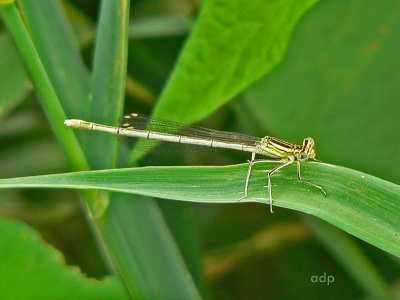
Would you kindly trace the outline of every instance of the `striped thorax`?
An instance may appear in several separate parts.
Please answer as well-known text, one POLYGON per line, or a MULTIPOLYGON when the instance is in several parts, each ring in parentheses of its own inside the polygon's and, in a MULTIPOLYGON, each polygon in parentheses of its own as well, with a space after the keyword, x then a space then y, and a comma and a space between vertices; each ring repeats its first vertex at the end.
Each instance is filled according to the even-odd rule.
POLYGON ((314 142, 312 138, 306 138, 303 142, 303 146, 298 145, 294 144, 288 142, 274 137, 266 136, 260 140, 258 146, 259 154, 268 156, 274 158, 278 158, 290 160, 297 160, 303 162, 307 161, 309 159, 314 159, 315 157, 314 142))

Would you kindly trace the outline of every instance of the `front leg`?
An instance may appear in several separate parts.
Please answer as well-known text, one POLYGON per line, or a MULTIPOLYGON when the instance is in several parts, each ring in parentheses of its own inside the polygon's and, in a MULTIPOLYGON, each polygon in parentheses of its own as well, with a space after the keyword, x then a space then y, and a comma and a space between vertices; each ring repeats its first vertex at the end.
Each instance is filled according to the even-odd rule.
MULTIPOLYGON (((279 160, 273 160, 269 159, 269 160, 264 159, 256 160, 255 157, 255 153, 252 153, 252 155, 251 160, 248 161, 249 165, 245 183, 245 188, 244 195, 237 201, 239 202, 243 199, 247 197, 248 193, 250 179, 253 166, 254 165, 258 163, 275 162, 282 162, 279 160)), ((280 169, 288 164, 289 163, 286 163, 282 165, 275 168, 271 171, 268 174, 268 185, 270 204, 270 209, 271 213, 273 213, 272 204, 272 199, 271 184, 270 175, 271 175, 280 169)), ((293 162, 288 162, 291 163, 293 162)))
POLYGON ((272 192, 271 177, 272 175, 281 169, 293 163, 295 161, 293 160, 288 160, 288 161, 279 166, 276 167, 269 172, 267 174, 268 182, 268 186, 270 205, 270 210, 272 214, 273 212, 273 203, 272 192))

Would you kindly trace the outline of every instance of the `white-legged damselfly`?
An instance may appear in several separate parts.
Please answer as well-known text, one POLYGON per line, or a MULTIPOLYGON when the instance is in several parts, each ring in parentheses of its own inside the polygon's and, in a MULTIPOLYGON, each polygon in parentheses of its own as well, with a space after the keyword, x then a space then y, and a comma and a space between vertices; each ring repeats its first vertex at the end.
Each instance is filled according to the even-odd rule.
MULTIPOLYGON (((254 137, 238 133, 214 130, 195 126, 188 125, 133 113, 124 116, 120 118, 121 127, 108 126, 75 119, 70 119, 63 122, 69 127, 75 129, 100 131, 114 134, 122 143, 130 145, 138 138, 150 141, 154 140, 174 143, 219 148, 238 150, 252 153, 247 174, 245 183, 244 194, 239 201, 248 196, 250 178, 252 170, 254 164, 266 162, 277 161, 282 163, 267 173, 270 209, 273 213, 273 204, 271 180, 272 175, 283 168, 297 161, 297 177, 298 181, 321 190, 326 196, 326 192, 322 186, 301 179, 300 164, 310 159, 315 160, 314 142, 312 138, 305 138, 302 145, 293 144, 280 139, 268 136, 261 138, 254 137), (254 159, 256 154, 267 156, 276 160, 267 160, 266 159, 258 160, 254 159)), ((139 143, 142 149, 151 146, 145 143, 139 143)))

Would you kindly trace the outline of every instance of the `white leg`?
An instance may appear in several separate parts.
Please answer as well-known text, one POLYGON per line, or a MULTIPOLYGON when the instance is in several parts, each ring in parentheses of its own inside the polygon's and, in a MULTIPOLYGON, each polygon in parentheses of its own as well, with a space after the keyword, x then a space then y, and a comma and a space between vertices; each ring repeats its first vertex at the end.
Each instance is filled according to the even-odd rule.
MULTIPOLYGON (((247 161, 249 162, 249 166, 246 178, 244 196, 243 196, 237 201, 239 202, 243 199, 247 197, 248 193, 248 189, 252 170, 253 165, 258 163, 275 162, 281 162, 278 160, 255 160, 255 153, 252 153, 251 161, 247 161)), ((268 187, 270 203, 270 209, 271 213, 273 213, 272 204, 272 197, 271 184, 270 175, 271 175, 283 167, 289 164, 287 163, 284 164, 275 168, 271 171, 268 174, 268 187)), ((289 162, 292 163, 293 161, 289 162)))
POLYGON ((248 189, 250 177, 251 175, 252 167, 255 162, 255 153, 252 153, 252 156, 250 161, 248 161, 249 165, 249 166, 246 178, 245 187, 244 196, 243 196, 237 201, 239 202, 246 197, 247 197, 248 193, 248 189))
POLYGON ((327 194, 325 190, 322 186, 318 185, 317 184, 302 180, 301 177, 300 167, 300 163, 301 162, 297 161, 297 173, 298 181, 303 183, 314 187, 320 189, 326 196, 327 194))
MULTIPOLYGON (((278 171, 291 164, 295 161, 293 160, 289 160, 285 162, 277 160, 255 160, 255 153, 252 153, 251 160, 247 162, 249 162, 249 166, 246 178, 244 195, 237 201, 239 202, 246 197, 247 198, 250 179, 253 165, 258 163, 275 162, 282 162, 282 164, 276 167, 267 173, 268 184, 267 186, 269 194, 270 208, 271 213, 273 213, 273 204, 272 191, 271 176, 278 171)), ((327 196, 326 190, 321 186, 307 181, 302 180, 301 177, 300 163, 301 162, 297 161, 297 173, 298 181, 303 183, 314 187, 320 189, 327 196)))
POLYGON ((267 175, 268 179, 268 186, 270 205, 270 210, 272 214, 273 212, 273 203, 272 192, 271 177, 272 175, 281 169, 293 163, 293 160, 290 160, 281 165, 276 167, 269 172, 268 173, 267 175))

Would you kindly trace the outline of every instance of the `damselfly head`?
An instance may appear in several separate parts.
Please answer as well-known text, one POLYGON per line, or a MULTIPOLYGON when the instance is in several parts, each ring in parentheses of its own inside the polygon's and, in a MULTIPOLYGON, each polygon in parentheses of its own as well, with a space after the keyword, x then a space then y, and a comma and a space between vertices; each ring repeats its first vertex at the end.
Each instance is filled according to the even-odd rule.
POLYGON ((315 155, 314 144, 314 140, 311 138, 309 137, 304 139, 302 148, 300 150, 296 156, 298 161, 303 162, 307 161, 309 159, 314 159, 316 154, 315 155))

